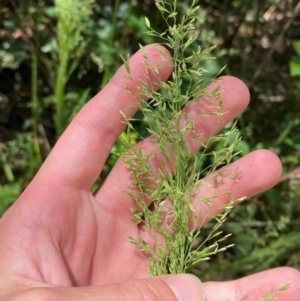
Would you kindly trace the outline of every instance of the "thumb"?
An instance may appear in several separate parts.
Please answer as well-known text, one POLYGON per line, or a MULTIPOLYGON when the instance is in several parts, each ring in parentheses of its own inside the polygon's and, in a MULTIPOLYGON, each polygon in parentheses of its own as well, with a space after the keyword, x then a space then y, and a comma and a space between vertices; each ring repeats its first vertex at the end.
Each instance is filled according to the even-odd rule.
POLYGON ((198 278, 189 274, 182 274, 180 275, 169 275, 146 279, 139 279, 131 280, 116 284, 112 284, 100 286, 86 287, 66 287, 44 288, 37 288, 11 295, 11 297, 7 296, 3 301, 47 300, 72 301, 96 301, 129 301, 127 300, 137 301, 206 301, 202 284, 198 278))

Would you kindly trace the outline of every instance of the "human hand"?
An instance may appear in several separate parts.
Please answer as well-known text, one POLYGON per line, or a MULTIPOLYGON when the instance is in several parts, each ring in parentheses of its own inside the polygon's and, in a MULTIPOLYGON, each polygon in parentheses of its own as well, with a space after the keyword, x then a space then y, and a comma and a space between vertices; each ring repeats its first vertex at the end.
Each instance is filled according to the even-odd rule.
MULTIPOLYGON (((131 72, 134 81, 128 81, 125 77, 126 71, 124 66, 119 69, 108 85, 79 112, 57 143, 34 179, 17 201, 4 215, 0 221, 0 299, 4 301, 66 300, 125 300, 141 300, 148 301, 179 300, 218 301, 222 300, 239 301, 253 301, 269 293, 272 288, 276 289, 287 283, 291 283, 291 288, 278 294, 278 300, 287 301, 299 301, 300 291, 300 274, 295 270, 288 268, 282 268, 253 275, 239 280, 221 283, 212 282, 204 283, 206 300, 201 285, 190 275, 168 275, 149 279, 147 271, 148 260, 128 240, 128 236, 141 237, 147 234, 138 226, 133 224, 130 218, 133 201, 123 192, 131 187, 131 180, 122 160, 118 161, 105 181, 93 195, 89 190, 99 175, 113 145, 124 127, 119 111, 126 111, 128 115, 134 115, 136 99, 132 96, 137 93, 137 87, 144 78, 141 52, 137 52, 130 60, 131 72), (125 93, 124 86, 130 86, 132 94, 125 93)), ((204 206, 198 208, 199 212, 210 210, 210 214, 218 213, 232 198, 237 199, 244 196, 250 197, 274 185, 279 179, 281 172, 281 166, 277 157, 269 151, 261 150, 252 153, 226 167, 229 170, 243 170, 238 182, 225 181, 220 189, 230 190, 232 194, 218 198, 210 209, 204 206)), ((249 100, 249 93, 245 85, 239 80, 232 77, 224 77, 220 83, 223 94, 225 115, 215 130, 219 130, 245 109, 249 100)), ((171 71, 170 62, 163 62, 155 47, 149 45, 146 49, 151 62, 159 66, 161 79, 166 81, 171 71)), ((210 119, 205 119, 201 125, 201 133, 209 135, 216 124, 210 119)), ((156 152, 151 140, 147 139, 138 145, 146 152, 156 152)), ((191 116, 200 109, 201 102, 196 102, 187 111, 191 116)), ((200 131, 200 124, 196 121, 196 130, 200 131)))

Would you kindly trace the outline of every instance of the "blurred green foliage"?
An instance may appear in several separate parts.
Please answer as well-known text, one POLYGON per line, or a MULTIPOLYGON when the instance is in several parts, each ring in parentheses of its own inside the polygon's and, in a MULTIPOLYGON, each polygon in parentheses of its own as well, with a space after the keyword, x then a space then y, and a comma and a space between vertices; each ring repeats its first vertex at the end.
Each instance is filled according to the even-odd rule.
POLYGON ((290 71, 290 75, 293 76, 300 76, 300 40, 296 40, 294 41, 293 42, 293 47, 296 53, 296 54, 292 56, 290 62, 289 61, 290 71))
MULTIPOLYGON (((300 24, 299 1, 295 0, 221 0, 201 0, 201 21, 196 25, 199 32, 199 44, 205 46, 218 45, 214 54, 218 58, 204 67, 209 70, 208 77, 212 76, 227 64, 224 74, 237 76, 247 83, 251 93, 251 103, 248 109, 238 120, 238 128, 243 138, 238 150, 244 155, 255 149, 267 148, 279 155, 283 164, 283 177, 276 187, 243 203, 233 210, 223 231, 233 234, 228 243, 235 243, 235 247, 224 253, 220 253, 210 260, 193 269, 202 279, 229 279, 272 267, 284 265, 300 268, 300 130, 300 43, 299 28, 300 24)), ((57 53, 58 27, 59 21, 55 2, 48 0, 27 1, 5 0, 0 2, 0 90, 0 214, 4 213, 30 181, 50 151, 60 133, 53 120, 56 113, 57 97, 55 91, 58 66, 61 61, 57 53)), ((130 0, 110 1, 104 0, 94 2, 92 15, 86 20, 75 63, 68 61, 67 66, 69 72, 62 93, 63 128, 65 127, 88 99, 103 87, 122 62, 119 55, 133 54, 138 48, 139 43, 143 45, 159 41, 144 34, 146 28, 143 17, 147 16, 155 29, 162 31, 164 26, 152 1, 130 0)), ((121 151, 122 143, 118 140, 98 181, 103 180, 117 159, 116 153, 121 151)), ((136 124, 137 130, 143 134, 145 130, 142 122, 136 124)), ((182 1, 182 12, 187 9, 188 1, 182 1)), ((209 231, 211 224, 207 224, 202 232, 209 231)))

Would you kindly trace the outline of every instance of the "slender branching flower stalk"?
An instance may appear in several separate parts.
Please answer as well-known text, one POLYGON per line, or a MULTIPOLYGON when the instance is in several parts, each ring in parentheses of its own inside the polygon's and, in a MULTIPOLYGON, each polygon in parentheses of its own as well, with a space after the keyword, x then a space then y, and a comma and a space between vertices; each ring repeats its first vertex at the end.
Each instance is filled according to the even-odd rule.
MULTIPOLYGON (((214 59, 210 54, 214 47, 203 49, 199 46, 195 48, 193 44, 197 41, 197 31, 194 25, 198 12, 197 0, 192 0, 190 9, 178 22, 177 1, 154 0, 167 25, 167 30, 161 34, 155 31, 146 17, 146 23, 149 29, 148 34, 156 36, 163 40, 165 46, 173 53, 173 72, 170 79, 165 83, 160 80, 157 66, 152 66, 145 49, 140 47, 144 57, 144 67, 147 81, 141 83, 138 98, 138 104, 148 125, 148 131, 157 150, 156 154, 145 153, 141 149, 132 147, 131 137, 139 135, 132 125, 132 119, 128 119, 125 112, 120 112, 127 125, 127 138, 123 142, 128 145, 123 155, 133 181, 133 188, 127 192, 138 206, 132 210, 134 223, 141 225, 146 229, 149 235, 147 239, 130 237, 130 241, 149 257, 148 271, 151 276, 182 273, 202 261, 210 259, 210 256, 225 250, 233 245, 220 246, 229 235, 225 235, 220 230, 235 202, 244 200, 246 197, 236 200, 232 199, 224 208, 223 212, 214 217, 207 214, 201 217, 196 209, 203 205, 207 206, 207 212, 217 198, 227 196, 232 192, 218 189, 225 177, 235 182, 241 171, 229 173, 219 168, 227 165, 236 154, 235 149, 240 140, 235 123, 224 133, 216 134, 214 128, 204 142, 204 129, 201 129, 201 122, 205 123, 208 118, 213 118, 216 128, 224 115, 222 93, 217 83, 212 91, 207 88, 209 83, 203 80, 205 61, 214 59), (191 119, 186 108, 197 101, 203 109, 195 119, 191 119), (201 224, 213 218, 215 221, 214 226, 207 236, 201 235, 201 224), (201 148, 195 157, 190 141, 198 143, 201 148), (222 149, 208 147, 215 142, 222 142, 222 149), (160 85, 160 91, 154 92, 154 85, 160 85), (156 78, 155 84, 150 80, 150 76, 156 78), (205 165, 205 160, 211 163, 205 165), (200 242, 196 240, 200 235, 200 242), (149 102, 144 100, 150 98, 149 102)), ((291 284, 286 284, 277 289, 271 288, 270 293, 262 297, 258 301, 274 300, 279 293, 288 289, 291 284)), ((129 79, 131 79, 129 61, 124 59, 129 79)), ((167 60, 165 53, 158 48, 163 60, 167 60)))
POLYGON ((68 80, 78 65, 80 59, 84 53, 88 42, 83 39, 83 34, 87 27, 94 3, 94 0, 86 0, 82 1, 78 0, 55 0, 55 5, 57 12, 58 23, 57 26, 57 41, 56 39, 57 46, 56 50, 58 58, 58 64, 56 72, 55 92, 56 104, 55 124, 57 139, 63 131, 65 126, 63 113, 65 92, 66 85, 68 80))
MULTIPOLYGON (((144 60, 143 64, 146 78, 139 88, 138 105, 148 126, 148 132, 156 149, 154 153, 148 153, 132 146, 131 136, 142 138, 132 125, 133 119, 127 118, 126 112, 120 112, 127 126, 127 138, 123 140, 127 147, 123 155, 124 161, 131 174, 133 183, 132 188, 127 192, 137 205, 133 210, 133 222, 144 228, 148 234, 146 238, 130 237, 130 241, 149 257, 148 273, 153 276, 182 273, 202 261, 210 259, 210 256, 225 250, 233 245, 222 246, 223 241, 230 235, 226 235, 220 230, 235 202, 244 200, 246 196, 238 200, 233 199, 223 208, 223 212, 216 216, 210 216, 209 211, 215 199, 226 197, 230 199, 230 191, 222 190, 222 181, 236 181, 240 171, 230 172, 225 168, 236 154, 235 149, 240 140, 235 123, 221 134, 216 134, 218 125, 224 115, 222 92, 215 78, 214 90, 207 87, 209 83, 203 80, 206 71, 204 67, 206 61, 212 60, 211 53, 214 48, 201 49, 197 44, 198 32, 194 25, 199 15, 198 0, 191 0, 190 7, 182 17, 177 10, 179 3, 175 0, 154 0, 167 26, 166 31, 159 33, 152 28, 149 19, 145 19, 149 34, 160 38, 173 55, 173 73, 167 82, 161 82, 158 67, 152 65, 145 49, 140 45, 144 60), (201 225, 209 219, 215 219, 214 226, 209 234, 201 235, 201 225), (215 126, 209 134, 205 133, 205 127, 201 128, 201 124, 205 124, 210 117, 215 126), (194 120, 189 114, 191 110, 186 109, 195 104, 203 110, 193 111, 194 120), (215 142, 221 143, 223 148, 209 147, 215 142), (195 153, 194 145, 200 146, 200 151, 195 153), (155 93, 154 85, 162 87, 155 93), (205 209, 199 210, 202 205, 205 209), (202 217, 199 212, 204 212, 202 217), (150 99, 149 103, 144 99, 150 99)), ((270 293, 257 301, 274 300, 279 292, 289 289, 289 283, 277 289, 271 289, 270 293)), ((129 79, 131 79, 129 60, 123 58, 129 79)), ((167 57, 161 47, 157 49, 163 60, 167 61, 167 57)), ((131 94, 129 87, 124 88, 131 94)))
MULTIPOLYGON (((203 80, 203 76, 206 71, 203 66, 207 60, 212 60, 211 53, 214 47, 202 50, 200 46, 194 47, 198 37, 197 31, 194 25, 199 8, 196 0, 191 1, 190 8, 184 16, 178 16, 178 5, 177 1, 156 0, 155 3, 167 25, 166 32, 159 33, 152 28, 149 19, 145 19, 149 34, 160 38, 173 55, 173 73, 167 82, 161 82, 158 67, 152 65, 145 49, 140 45, 144 60, 143 64, 146 78, 139 88, 138 99, 139 107, 143 114, 143 121, 148 123, 148 131, 157 150, 157 154, 147 154, 138 148, 131 147, 130 141, 134 128, 132 124, 132 119, 128 119, 125 112, 120 112, 127 125, 127 139, 128 147, 123 156, 126 164, 132 176, 133 186, 131 190, 127 192, 137 204, 137 209, 133 209, 133 221, 137 224, 142 224, 151 237, 148 241, 130 236, 130 241, 149 256, 149 274, 153 276, 171 273, 182 273, 191 267, 228 247, 219 247, 220 243, 228 236, 223 236, 220 227, 224 222, 233 204, 234 199, 224 208, 224 212, 215 218, 216 222, 210 234, 196 245, 196 238, 201 234, 201 225, 198 220, 206 220, 212 217, 200 217, 195 207, 199 207, 196 203, 203 202, 209 207, 216 198, 231 192, 227 191, 215 191, 210 196, 201 193, 213 184, 203 178, 214 173, 213 186, 224 177, 222 171, 217 171, 219 167, 228 164, 234 154, 234 148, 240 142, 234 125, 225 134, 211 135, 205 142, 203 134, 199 128, 199 120, 196 129, 195 121, 189 115, 186 109, 192 102, 202 102, 205 109, 198 114, 197 119, 202 120, 214 117, 216 127, 224 115, 222 93, 217 83, 212 91, 207 89, 208 83, 203 80), (201 146, 201 152, 195 157, 188 141, 201 146), (223 142, 223 149, 209 151, 209 146, 214 142, 223 142), (211 163, 200 169, 200 164, 210 156, 212 157, 211 163), (159 91, 155 93, 154 84, 161 87, 159 91), (154 83, 150 80, 150 76, 156 79, 154 83), (144 100, 150 98, 149 102, 144 100)), ((130 68, 129 61, 124 59, 125 66, 130 80, 130 68)), ((162 60, 167 60, 166 55, 162 49, 158 47, 162 60)), ((230 175, 234 182, 236 175, 230 175)), ((132 93, 127 86, 127 92, 132 93)))
MULTIPOLYGON (((211 117, 220 120, 223 115, 223 105, 222 94, 218 86, 212 91, 207 90, 207 83, 203 81, 203 75, 206 71, 203 67, 205 62, 212 59, 210 54, 214 47, 202 50, 200 46, 195 49, 193 44, 197 39, 197 31, 193 25, 197 16, 198 7, 196 1, 192 1, 189 12, 178 21, 177 1, 169 1, 157 0, 155 3, 167 25, 167 31, 159 33, 152 29, 149 21, 146 17, 146 23, 149 28, 148 34, 160 37, 173 54, 173 72, 170 80, 165 83, 160 81, 158 67, 152 66, 145 49, 141 46, 144 57, 144 65, 147 82, 142 83, 139 92, 138 100, 145 121, 150 121, 148 130, 158 150, 158 156, 145 154, 139 149, 130 147, 124 156, 127 165, 132 174, 134 190, 128 192, 137 204, 139 209, 133 210, 135 223, 142 223, 151 236, 152 246, 147 241, 130 238, 131 242, 135 244, 149 256, 149 275, 158 275, 172 273, 182 273, 192 266, 225 249, 219 247, 219 243, 226 238, 219 229, 225 220, 232 206, 232 202, 226 207, 224 212, 216 218, 216 223, 210 234, 196 247, 195 241, 201 231, 201 226, 198 221, 199 217, 195 209, 196 202, 202 202, 210 206, 215 198, 221 196, 215 193, 208 196, 201 195, 201 191, 211 184, 205 181, 204 177, 216 171, 220 166, 229 163, 239 139, 232 142, 229 136, 236 131, 235 126, 226 134, 208 137, 208 141, 204 144, 202 133, 195 126, 195 120, 191 120, 185 110, 193 101, 200 101, 205 99, 206 113, 199 114, 198 118, 206 119, 211 117), (192 139, 202 146, 202 153, 191 161, 192 151, 187 144, 187 139, 192 139), (224 149, 208 152, 208 146, 215 141, 223 141, 224 149), (157 92, 153 92, 153 87, 149 87, 150 79, 150 74, 154 74, 161 89, 157 92), (207 156, 213 156, 212 163, 203 169, 199 169, 200 162, 207 156), (150 161, 159 161, 159 167, 156 171, 150 161), (151 200, 152 206, 148 207, 148 200, 151 200), (150 102, 144 101, 145 97, 150 98, 150 102)), ((130 140, 130 132, 133 127, 123 111, 122 113, 127 125, 130 140)), ((219 172, 213 181, 218 181, 217 177, 223 178, 223 174, 219 172)), ((165 54, 162 50, 158 50, 164 60, 165 54)), ((125 62, 130 75, 130 66, 125 62)), ((208 219, 201 216, 201 220, 208 219)), ((223 194, 230 193, 226 190, 223 194)))

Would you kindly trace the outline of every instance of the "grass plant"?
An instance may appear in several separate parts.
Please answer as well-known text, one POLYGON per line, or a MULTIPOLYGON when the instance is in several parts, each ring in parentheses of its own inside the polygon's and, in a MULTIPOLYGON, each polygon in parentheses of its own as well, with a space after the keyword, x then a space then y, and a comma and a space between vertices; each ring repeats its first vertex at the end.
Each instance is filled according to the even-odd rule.
MULTIPOLYGON (((195 47, 195 43, 198 38, 194 23, 197 18, 199 8, 196 0, 191 1, 190 8, 185 15, 179 16, 177 11, 178 1, 155 0, 155 3, 167 25, 167 30, 161 34, 151 27, 150 21, 146 18, 146 23, 149 29, 147 33, 164 41, 163 45, 169 49, 173 55, 173 72, 170 79, 166 82, 160 81, 159 74, 157 66, 152 66, 145 49, 140 46, 144 59, 144 67, 147 80, 141 84, 138 97, 139 106, 143 114, 143 121, 148 123, 148 132, 158 151, 156 158, 151 154, 146 154, 137 148, 130 148, 130 142, 124 155, 124 160, 131 173, 133 181, 133 189, 127 192, 137 204, 137 209, 133 209, 133 221, 138 224, 142 223, 149 233, 155 245, 151 247, 149 242, 130 237, 130 241, 135 244, 149 256, 149 274, 155 276, 170 273, 182 273, 194 265, 229 247, 220 245, 225 238, 220 229, 233 205, 234 199, 224 208, 224 212, 215 218, 215 225, 209 235, 197 244, 196 240, 202 231, 198 221, 209 217, 199 217, 195 209, 196 202, 201 202, 211 207, 213 200, 224 194, 229 194, 231 191, 215 191, 209 196, 202 195, 201 191, 213 186, 203 177, 215 173, 214 184, 223 179, 224 175, 218 168, 229 163, 235 154, 234 149, 240 141, 234 124, 225 134, 211 135, 205 143, 203 139, 203 133, 195 128, 195 120, 191 120, 185 110, 193 101, 203 102, 206 113, 201 113, 197 118, 204 120, 210 118, 216 120, 215 127, 223 116, 223 102, 222 95, 218 83, 212 92, 207 89, 209 82, 203 81, 203 76, 206 72, 203 64, 213 59, 211 53, 214 47, 203 49, 199 46, 195 47), (201 153, 191 159, 194 151, 188 147, 187 139, 192 140, 202 148, 201 153), (155 75, 156 83, 162 88, 157 92, 153 92, 153 86, 149 86, 150 74, 155 75), (212 150, 209 146, 215 142, 223 143, 223 148, 212 150), (153 160, 160 163, 157 171, 153 166, 153 160), (212 162, 199 169, 203 162, 212 162), (149 208, 146 200, 151 200, 152 204, 149 208), (170 212, 165 208, 172 207, 170 212), (145 98, 151 99, 148 103, 145 98)), ((126 111, 121 113, 127 125, 128 142, 134 129, 131 120, 126 117, 126 111)), ((127 60, 124 60, 126 68, 130 77, 130 66, 127 60)), ((160 49, 162 60, 166 60, 166 54, 160 49)), ((235 180, 236 174, 229 177, 235 180)))
MULTIPOLYGON (((205 142, 203 138, 204 134, 195 125, 196 120, 192 120, 185 109, 193 102, 202 102, 206 113, 201 113, 196 117, 201 119, 214 118, 216 127, 223 116, 223 107, 222 92, 218 83, 213 91, 207 89, 209 82, 204 80, 206 62, 213 59, 211 53, 214 47, 203 49, 198 45, 195 50, 194 44, 197 40, 197 32, 194 25, 198 12, 197 0, 192 0, 190 6, 185 15, 178 16, 177 1, 155 0, 155 3, 167 25, 167 31, 160 33, 152 28, 149 19, 144 19, 150 31, 146 32, 164 41, 163 45, 169 49, 173 56, 173 71, 170 79, 166 83, 160 80, 158 68, 152 65, 145 49, 140 45, 143 56, 146 81, 141 83, 138 96, 138 103, 143 115, 143 122, 148 123, 148 132, 157 150, 157 154, 150 154, 131 146, 132 131, 137 135, 132 123, 135 119, 127 118, 126 112, 120 112, 127 126, 127 149, 124 154, 124 161, 132 176, 133 188, 127 192, 138 206, 133 209, 133 222, 143 226, 149 234, 150 239, 130 237, 130 241, 149 257, 148 271, 150 276, 184 273, 202 261, 210 259, 212 255, 225 250, 233 245, 224 245, 223 241, 231 234, 225 236, 220 228, 225 221, 236 200, 232 199, 218 216, 199 216, 196 209, 198 201, 209 207, 215 199, 231 192, 216 189, 209 195, 203 193, 207 188, 217 187, 226 176, 235 181, 239 172, 225 175, 220 168, 228 164, 236 154, 235 149, 241 140, 234 122, 226 132, 215 135, 215 129, 205 142), (201 221, 214 218, 214 226, 206 237, 201 234, 201 221), (190 148, 188 140, 197 141, 202 150, 194 156, 194 150, 190 148), (156 80, 154 84, 162 87, 155 93, 150 79, 154 74, 156 80), (210 148, 213 143, 223 144, 222 148, 210 148), (206 180, 208 175, 213 181, 206 180), (144 99, 150 99, 149 103, 144 99)), ((288 289, 288 284, 276 289, 272 289, 268 295, 261 297, 258 301, 276 300, 276 293, 288 289)), ((123 59, 130 80, 130 66, 128 60, 123 59)), ((158 49, 163 60, 167 61, 164 51, 158 49)), ((141 141, 145 137, 138 136, 141 141)), ((129 94, 131 89, 126 88, 129 94)))
MULTIPOLYGON (((120 6, 120 0, 116 0, 114 4, 114 8, 111 27, 109 38, 109 45, 111 50, 112 50, 114 46, 114 39, 116 30, 117 22, 117 17, 120 6)), ((107 61, 105 65, 104 72, 101 85, 102 88, 108 83, 110 75, 110 69, 112 62, 112 56, 113 52, 111 51, 110 51, 106 57, 107 61)))
POLYGON ((57 46, 58 64, 56 72, 55 92, 56 104, 55 124, 57 137, 59 137, 63 131, 65 126, 63 113, 64 105, 65 90, 67 82, 71 75, 79 64, 79 61, 85 51, 88 41, 83 38, 83 34, 89 23, 89 18, 92 12, 94 0, 86 0, 82 1, 76 0, 55 0, 55 5, 57 12, 58 23, 57 26, 57 46))

